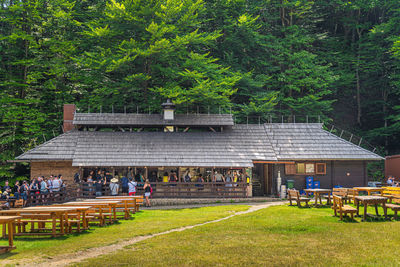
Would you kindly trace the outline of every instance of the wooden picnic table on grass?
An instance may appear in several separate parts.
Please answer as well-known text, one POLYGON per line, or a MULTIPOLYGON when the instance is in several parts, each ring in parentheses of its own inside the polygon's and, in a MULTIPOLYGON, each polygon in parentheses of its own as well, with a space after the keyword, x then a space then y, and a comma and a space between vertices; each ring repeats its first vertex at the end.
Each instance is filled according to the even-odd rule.
MULTIPOLYGON (((315 198, 315 206, 319 205, 318 204, 318 198, 322 206, 322 195, 328 194, 329 195, 330 195, 332 190, 330 189, 304 189, 305 192, 307 196, 311 196, 309 195, 313 193, 315 198)), ((329 206, 330 202, 330 198, 327 198, 327 203, 329 206)))
POLYGON ((370 195, 375 192, 377 192, 381 193, 385 190, 384 188, 374 187, 354 187, 353 189, 357 191, 357 193, 362 192, 367 192, 369 196, 370 195))
POLYGON ((85 230, 89 229, 87 220, 86 215, 91 206, 68 206, 62 205, 62 206, 56 204, 49 206, 44 206, 30 207, 24 208, 24 210, 28 210, 40 208, 45 210, 48 209, 67 209, 71 210, 67 212, 68 220, 70 224, 71 220, 76 222, 77 224, 77 231, 80 232, 80 224, 82 221, 82 226, 84 230, 85 230))
POLYGON ((363 221, 365 221, 368 214, 367 213, 367 209, 368 205, 374 205, 375 207, 375 211, 377 216, 379 216, 378 209, 378 204, 382 204, 384 212, 385 219, 387 219, 387 210, 385 206, 386 201, 387 203, 387 199, 386 197, 378 196, 354 196, 355 204, 357 207, 357 216, 359 216, 359 209, 360 203, 364 205, 363 221))
POLYGON ((120 201, 121 203, 122 204, 117 204, 117 210, 120 211, 124 211, 124 219, 129 219, 130 217, 130 212, 135 213, 136 211, 136 198, 122 198, 102 199, 97 198, 95 199, 89 199, 84 201, 87 202, 97 201, 101 202, 113 200, 114 201, 120 201))
POLYGON ((13 242, 14 233, 15 221, 21 218, 20 216, 0 216, 0 223, 3 227, 3 238, 4 238, 6 234, 6 229, 8 232, 8 239, 9 245, 7 246, 0 246, 0 254, 8 252, 14 249, 15 249, 13 242))
POLYGON ((17 229, 15 235, 51 235, 54 237, 58 235, 65 235, 65 228, 68 224, 68 212, 76 210, 72 208, 63 208, 47 206, 45 207, 34 207, 18 209, 0 210, 0 215, 20 216, 21 218, 16 221, 17 229), (26 225, 31 222, 31 227, 30 232, 26 232, 26 225), (45 226, 46 223, 52 223, 52 229, 46 229, 45 226), (38 222, 38 231, 35 231, 34 224, 38 222), (59 231, 57 234, 57 220, 59 223, 59 231), (51 232, 42 232, 45 230, 51 230, 51 232))
POLYGON ((116 211, 117 207, 117 205, 122 203, 121 201, 115 200, 95 201, 96 200, 92 201, 71 202, 64 203, 61 205, 70 206, 83 206, 88 205, 86 206, 91 206, 94 208, 99 209, 99 212, 102 213, 104 208, 108 208, 108 209, 112 215, 113 216, 109 216, 110 218, 110 223, 114 222, 112 221, 117 221, 116 211))
POLYGON ((96 199, 107 199, 111 200, 126 199, 135 199, 136 204, 135 208, 136 208, 135 212, 138 212, 139 210, 139 206, 143 204, 143 199, 144 199, 143 195, 127 196, 122 196, 116 195, 118 196, 104 196, 96 197, 96 199))

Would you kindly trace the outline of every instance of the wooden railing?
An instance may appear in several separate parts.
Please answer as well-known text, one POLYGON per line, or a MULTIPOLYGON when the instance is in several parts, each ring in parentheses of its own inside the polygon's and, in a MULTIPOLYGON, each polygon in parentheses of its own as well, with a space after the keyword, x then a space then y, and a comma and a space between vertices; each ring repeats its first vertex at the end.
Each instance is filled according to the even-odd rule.
POLYGON ((60 191, 54 192, 49 192, 46 194, 30 194, 30 192, 27 196, 26 206, 48 205, 50 205, 54 203, 61 203, 69 201, 75 198, 70 194, 71 190, 67 190, 66 188, 61 188, 60 191))
MULTIPOLYGON (((240 198, 247 197, 248 184, 241 182, 237 183, 229 182, 205 182, 201 183, 197 182, 170 182, 166 183, 162 182, 150 182, 153 191, 151 195, 154 198, 240 198)), ((79 184, 79 189, 70 194, 74 195, 78 198, 95 198, 96 196, 95 184, 92 183, 83 182, 79 184)), ((106 196, 110 195, 110 190, 108 182, 107 184, 103 185, 102 191, 102 195, 106 196)), ((143 184, 139 183, 136 189, 138 193, 135 194, 144 195, 143 184)), ((122 193, 122 188, 120 184, 119 191, 120 196, 122 193)))

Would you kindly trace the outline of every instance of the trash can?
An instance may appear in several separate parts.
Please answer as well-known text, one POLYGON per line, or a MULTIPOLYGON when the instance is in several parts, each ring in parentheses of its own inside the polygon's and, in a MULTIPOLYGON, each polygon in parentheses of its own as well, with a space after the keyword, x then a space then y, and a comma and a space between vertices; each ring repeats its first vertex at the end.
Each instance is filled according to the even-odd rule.
POLYGON ((319 189, 320 187, 320 181, 314 181, 314 187, 312 188, 316 189, 319 189))
POLYGON ((293 189, 294 187, 294 182, 296 181, 292 180, 287 180, 287 188, 289 189, 293 189))

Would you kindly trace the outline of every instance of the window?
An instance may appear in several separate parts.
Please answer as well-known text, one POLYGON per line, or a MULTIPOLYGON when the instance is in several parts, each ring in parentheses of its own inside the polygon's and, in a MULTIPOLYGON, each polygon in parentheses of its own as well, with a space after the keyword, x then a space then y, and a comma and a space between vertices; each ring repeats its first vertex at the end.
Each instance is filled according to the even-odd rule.
POLYGON ((313 163, 306 163, 305 166, 305 173, 307 174, 311 174, 315 173, 315 164, 313 163))
POLYGON ((295 175, 296 173, 296 165, 294 164, 285 164, 285 174, 288 175, 295 175))
POLYGON ((326 173, 326 164, 324 163, 316 163, 316 174, 325 175, 326 173))
POLYGON ((302 162, 298 162, 300 163, 290 164, 285 164, 285 174, 288 175, 326 175, 326 163, 302 162))
POLYGON ((299 174, 304 174, 305 172, 305 164, 303 163, 297 163, 296 166, 296 173, 299 174))

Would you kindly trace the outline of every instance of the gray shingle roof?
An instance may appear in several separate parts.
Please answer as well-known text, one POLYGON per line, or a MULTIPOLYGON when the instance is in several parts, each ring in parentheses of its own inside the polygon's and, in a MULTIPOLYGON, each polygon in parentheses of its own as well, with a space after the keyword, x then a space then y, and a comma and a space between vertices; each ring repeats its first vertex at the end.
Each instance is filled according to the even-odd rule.
POLYGON ((322 124, 297 124, 236 125, 222 132, 177 132, 173 133, 155 132, 116 132, 82 131, 74 130, 59 136, 17 157, 18 160, 73 160, 73 166, 150 166, 231 167, 251 167, 256 160, 268 161, 287 160, 380 160, 384 158, 346 141, 322 129, 322 124))
POLYGON ((164 120, 162 114, 135 114, 127 113, 129 114, 119 113, 75 113, 73 123, 74 125, 95 126, 163 126, 167 125, 184 126, 234 126, 233 116, 229 114, 175 114, 175 119, 171 121, 164 120))
POLYGON ((76 149, 76 145, 79 138, 79 131, 70 131, 54 138, 28 151, 17 157, 18 160, 72 160, 76 149))
POLYGON ((254 126, 248 127, 236 126, 231 130, 217 133, 209 132, 168 133, 156 132, 83 132, 79 139, 73 161, 74 166, 168 166, 193 166, 204 167, 208 166, 225 167, 241 167, 252 166, 252 159, 263 159, 276 160, 274 152, 267 139, 265 131, 262 126, 254 126))
POLYGON ((272 145, 277 155, 278 160, 313 160, 317 159, 324 160, 381 160, 383 158, 376 154, 362 148, 339 137, 323 129, 321 123, 288 123, 286 124, 274 123, 272 124, 265 124, 265 129, 266 129, 272 145))

